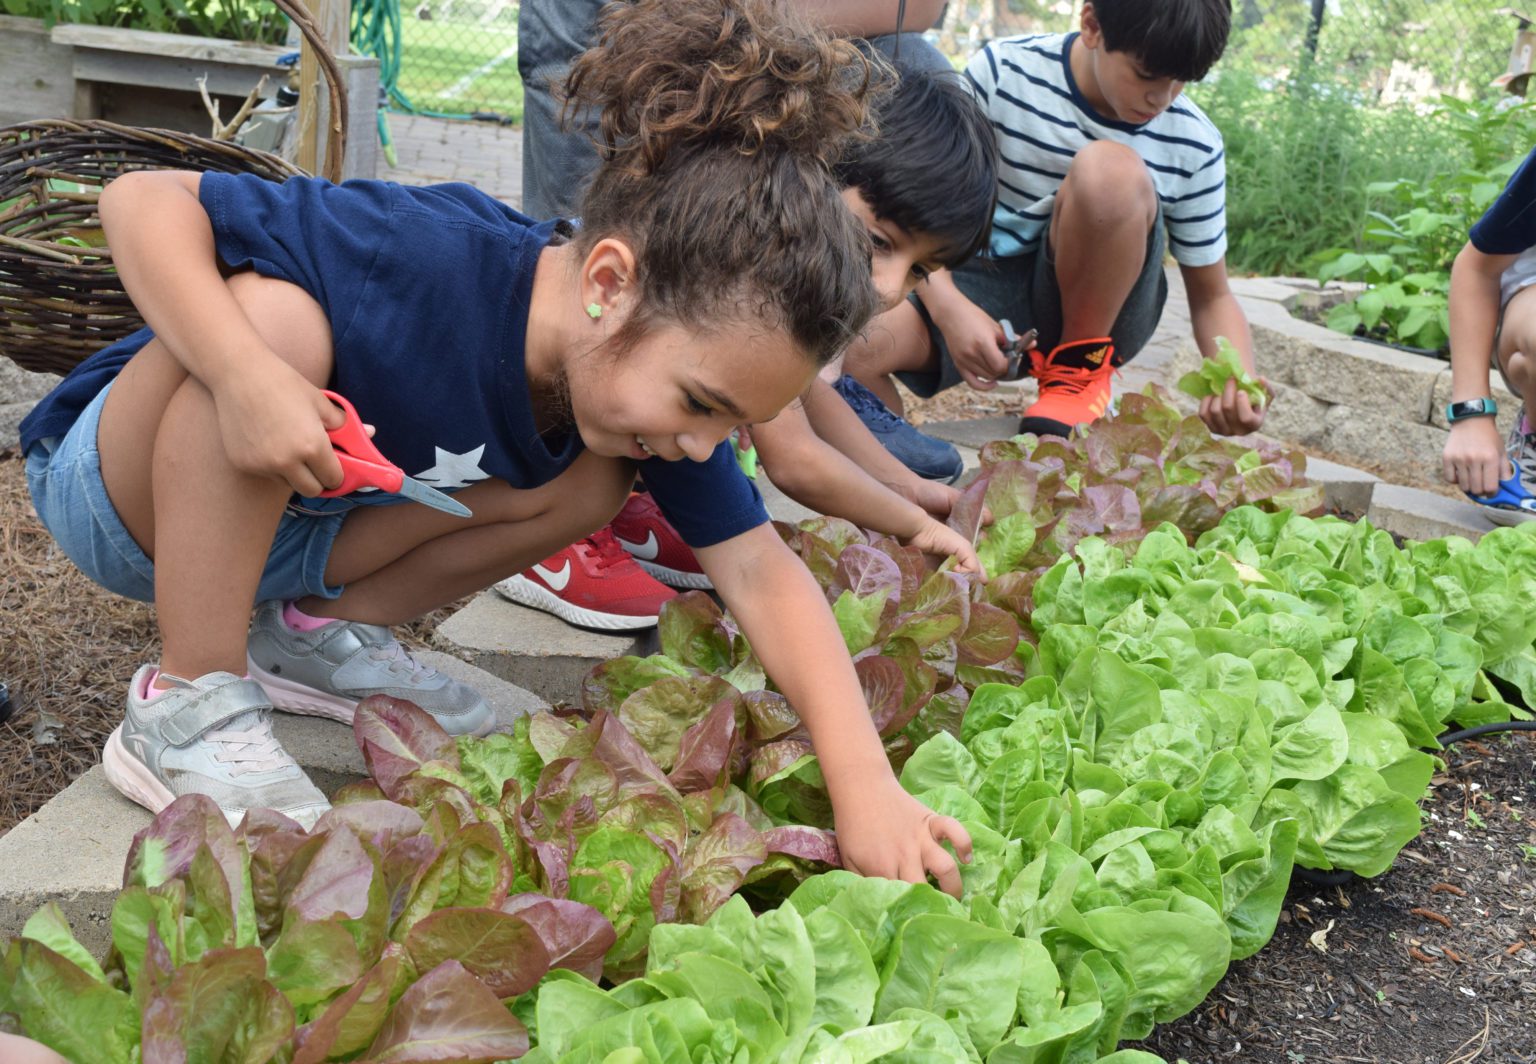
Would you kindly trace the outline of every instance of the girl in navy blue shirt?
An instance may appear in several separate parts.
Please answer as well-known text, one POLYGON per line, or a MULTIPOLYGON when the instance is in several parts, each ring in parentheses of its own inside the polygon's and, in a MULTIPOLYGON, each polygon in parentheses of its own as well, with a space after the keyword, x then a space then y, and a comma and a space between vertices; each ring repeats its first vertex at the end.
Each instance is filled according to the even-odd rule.
POLYGON ((412 663, 386 629, 504 579, 604 524, 624 502, 638 468, 808 728, 829 785, 845 865, 861 872, 960 886, 946 839, 969 859, 965 829, 906 795, 892 774, 837 627, 815 581, 774 532, 754 486, 741 475, 725 441, 736 425, 767 421, 799 395, 877 309, 865 233, 842 203, 828 163, 865 121, 872 70, 852 46, 812 31, 772 0, 643 0, 609 9, 596 47, 577 62, 568 84, 575 103, 601 112, 603 162, 584 198, 580 232, 526 218, 465 185, 425 188, 168 172, 127 174, 103 193, 100 212, 123 282, 151 329, 86 361, 22 427, 30 483, 42 518, 80 567, 109 588, 156 602, 165 651, 132 681, 125 718, 103 755, 112 782, 152 810, 191 790, 212 795, 233 821, 260 805, 311 823, 326 804, 269 733, 271 705, 348 719, 359 697, 381 690, 419 702, 455 733, 484 732, 493 721, 478 695, 412 663), (322 387, 350 398, 388 459, 472 509, 469 520, 374 494, 318 499, 342 474, 326 433, 342 421, 322 387))

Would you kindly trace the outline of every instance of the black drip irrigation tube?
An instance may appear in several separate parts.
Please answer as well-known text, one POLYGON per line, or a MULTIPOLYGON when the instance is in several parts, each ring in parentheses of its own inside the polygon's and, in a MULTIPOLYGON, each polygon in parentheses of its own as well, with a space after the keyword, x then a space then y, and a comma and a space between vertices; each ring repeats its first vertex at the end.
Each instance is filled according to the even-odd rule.
MULTIPOLYGON (((1536 731, 1536 721, 1510 721, 1486 724, 1442 734, 1437 738, 1441 746, 1446 747, 1453 743, 1489 734, 1512 731, 1536 731)), ((1294 876, 1312 885, 1325 886, 1338 886, 1358 878, 1354 872, 1347 870, 1320 870, 1296 866, 1293 870, 1294 876)))

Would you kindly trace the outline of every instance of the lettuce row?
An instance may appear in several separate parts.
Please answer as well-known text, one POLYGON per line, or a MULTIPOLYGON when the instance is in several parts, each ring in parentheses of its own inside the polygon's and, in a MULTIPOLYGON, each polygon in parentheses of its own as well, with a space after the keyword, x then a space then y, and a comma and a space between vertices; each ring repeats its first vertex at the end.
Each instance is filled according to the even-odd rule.
MULTIPOLYGON (((777 909, 755 916, 738 895, 701 926, 669 925, 655 929, 645 975, 607 991, 572 973, 555 972, 516 1009, 538 1038, 528 1064, 649 1064, 685 1060, 700 1064, 763 1062, 926 1064, 930 1062, 1162 1064, 1155 1054, 1112 1048, 1131 1000, 1123 973, 1105 953, 1088 948, 1064 982, 1046 945, 974 919, 962 904, 932 888, 833 872, 806 881, 777 909)), ((1106 922, 1100 937, 1118 943, 1141 933, 1106 922)))

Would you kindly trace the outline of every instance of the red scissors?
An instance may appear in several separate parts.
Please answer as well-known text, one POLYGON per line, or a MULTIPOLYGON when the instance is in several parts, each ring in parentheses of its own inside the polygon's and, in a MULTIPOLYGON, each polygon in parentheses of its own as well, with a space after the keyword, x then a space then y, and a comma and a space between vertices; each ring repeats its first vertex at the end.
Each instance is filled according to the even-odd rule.
POLYGON ((464 517, 473 516, 470 510, 447 495, 405 474, 403 470, 388 461, 371 441, 355 408, 346 398, 333 391, 321 390, 324 395, 343 410, 346 420, 340 428, 327 431, 344 474, 342 483, 335 488, 321 492, 319 496, 328 498, 344 495, 363 487, 372 487, 391 494, 397 494, 454 515, 464 517))

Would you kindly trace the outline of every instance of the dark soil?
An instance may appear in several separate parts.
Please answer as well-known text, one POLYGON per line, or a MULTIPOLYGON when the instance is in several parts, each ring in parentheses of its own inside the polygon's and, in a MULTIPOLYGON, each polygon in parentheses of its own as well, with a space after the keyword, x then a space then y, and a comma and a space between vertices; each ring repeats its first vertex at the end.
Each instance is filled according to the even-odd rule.
POLYGON ((1433 779, 1422 835, 1401 854, 1393 869, 1378 878, 1324 888, 1295 879, 1273 940, 1255 956, 1236 963, 1202 1006, 1180 1020, 1160 1027, 1139 1048, 1196 1064, 1231 1061, 1247 1064, 1529 1064, 1536 1061, 1536 742, 1528 731, 1490 741, 1457 743, 1446 754, 1447 770, 1433 779))

